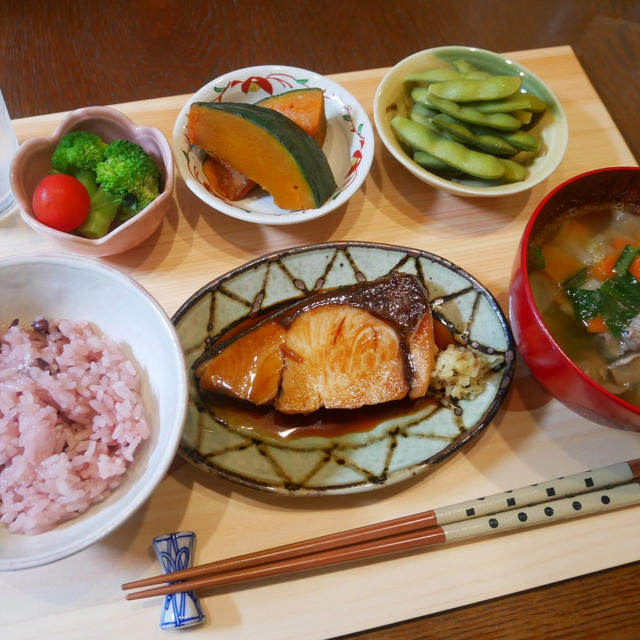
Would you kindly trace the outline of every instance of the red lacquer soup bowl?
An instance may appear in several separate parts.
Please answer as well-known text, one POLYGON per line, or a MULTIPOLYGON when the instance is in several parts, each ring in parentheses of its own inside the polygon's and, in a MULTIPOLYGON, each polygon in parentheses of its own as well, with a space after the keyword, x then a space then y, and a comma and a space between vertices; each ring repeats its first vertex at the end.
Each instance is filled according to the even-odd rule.
POLYGON ((539 236, 543 227, 569 211, 582 207, 594 205, 604 210, 622 204, 628 209, 640 211, 640 167, 610 167, 587 172, 571 178, 558 186, 545 197, 536 208, 523 233, 513 267, 510 290, 509 312, 512 329, 517 346, 532 374, 549 393, 575 412, 591 420, 614 428, 640 431, 640 407, 630 403, 608 390, 585 373, 567 356, 548 328, 535 301, 530 280, 532 269, 530 261, 532 241, 539 236))

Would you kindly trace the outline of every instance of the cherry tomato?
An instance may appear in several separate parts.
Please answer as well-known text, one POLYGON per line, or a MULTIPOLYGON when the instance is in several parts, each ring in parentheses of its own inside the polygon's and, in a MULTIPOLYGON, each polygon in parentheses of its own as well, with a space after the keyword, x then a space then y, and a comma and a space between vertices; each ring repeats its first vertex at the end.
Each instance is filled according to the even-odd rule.
POLYGON ((74 230, 84 222, 90 210, 90 196, 84 185, 74 177, 66 174, 50 174, 40 181, 34 192, 32 200, 33 211, 36 218, 44 224, 55 229, 66 232, 74 230))

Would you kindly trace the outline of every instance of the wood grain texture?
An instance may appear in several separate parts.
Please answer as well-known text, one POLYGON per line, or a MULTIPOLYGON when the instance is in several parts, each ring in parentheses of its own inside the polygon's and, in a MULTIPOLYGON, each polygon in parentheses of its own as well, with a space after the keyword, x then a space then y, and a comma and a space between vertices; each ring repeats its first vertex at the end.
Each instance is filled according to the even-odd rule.
MULTIPOLYGON (((466 44, 499 51, 522 50, 566 44, 571 45, 582 65, 601 91, 602 100, 618 124, 633 113, 638 96, 640 5, 633 0, 518 0, 460 0, 453 2, 398 0, 391 2, 336 0, 301 2, 294 0, 204 0, 185 2, 177 0, 111 0, 88 3, 77 0, 4 0, 0 7, 0 84, 13 117, 23 117, 94 104, 107 104, 193 92, 212 78, 234 68, 268 62, 300 66, 325 74, 389 66, 407 55, 423 48, 451 44, 466 44)), ((640 133, 633 128, 625 133, 636 157, 640 157, 640 133)))
MULTIPOLYGON (((577 84, 561 85, 557 89, 568 106, 586 99, 590 108, 572 110, 572 165, 561 168, 554 181, 562 179, 567 172, 614 157, 628 157, 614 130, 592 138, 599 106, 589 92, 594 89, 636 158, 640 158, 640 130, 637 125, 640 84, 640 4, 634 1, 537 0, 433 2, 328 0, 324 3, 263 0, 227 2, 109 1, 101 3, 70 1, 4 0, 0 5, 0 85, 12 116, 19 118, 62 111, 89 104, 111 104, 154 98, 159 100, 127 106, 134 121, 155 124, 169 134, 183 97, 168 102, 160 98, 190 93, 218 74, 247 65, 269 62, 297 65, 327 74, 386 67, 418 49, 447 44, 470 44, 504 52, 569 44, 594 88, 577 84), (322 22, 331 26, 320 33, 322 22)), ((420 246, 443 254, 472 271, 506 303, 504 267, 512 261, 513 240, 542 188, 527 197, 492 204, 445 201, 396 169, 388 155, 380 151, 365 188, 344 211, 308 228, 267 230, 257 239, 254 228, 206 211, 183 186, 177 185, 176 202, 160 232, 138 250, 110 261, 138 278, 159 297, 169 313, 202 282, 272 247, 335 239, 413 240, 420 246), (477 259, 478 243, 489 242, 493 265, 477 259), (180 268, 183 278, 171 285, 166 277, 180 268), (361 213, 374 211, 367 221, 361 213)), ((640 624, 640 563, 635 563, 363 633, 343 637, 401 640, 420 639, 637 638, 640 624)), ((57 569, 9 577, 29 610, 50 611, 57 598, 54 584, 57 579, 75 598, 74 604, 60 603, 56 614, 17 627, 13 637, 65 637, 87 613, 112 621, 110 604, 96 604, 100 580, 119 584, 129 563, 153 574, 154 560, 145 557, 148 541, 138 534, 180 522, 180 517, 162 518, 162 507, 184 497, 183 488, 188 486, 196 507, 204 493, 213 502, 212 513, 225 541, 233 540, 229 517, 248 511, 269 543, 288 541, 281 525, 261 515, 275 508, 284 524, 295 526, 286 504, 269 504, 266 510, 246 493, 211 489, 177 462, 166 487, 141 515, 89 556, 108 561, 107 576, 89 570, 88 576, 99 580, 89 590, 77 591, 73 576, 78 566, 71 561, 57 569), (52 585, 49 593, 39 586, 43 579, 52 585)), ((519 420, 515 435, 501 424, 467 455, 470 466, 484 471, 489 482, 507 482, 493 466, 494 457, 512 450, 525 452, 534 427, 526 420, 519 420)), ((524 377, 511 398, 510 419, 528 411, 539 420, 547 399, 524 377)), ((15 233, 16 244, 0 254, 46 247, 16 222, 3 225, 2 233, 15 233)), ((370 104, 376 73, 344 77, 354 95, 370 104)), ((22 138, 51 132, 56 116, 21 121, 16 128, 22 138)), ((323 533, 322 520, 309 505, 304 521, 309 534, 323 533)), ((221 601, 232 608, 218 622, 237 626, 242 617, 230 597, 221 601)), ((545 435, 563 434, 562 412, 545 424, 545 435)), ((386 509, 404 508, 403 495, 387 492, 386 509)), ((569 463, 583 462, 583 449, 569 449, 569 463)), ((467 469, 465 459, 448 464, 449 473, 467 469)), ((533 469, 536 450, 522 458, 524 469, 533 469)), ((385 510, 370 503, 365 513, 373 519, 385 510)), ((127 637, 126 622, 113 620, 113 629, 127 637)), ((553 58, 541 70, 557 79, 553 58)), ((388 593, 388 608, 394 607, 399 594, 388 593)), ((599 549, 584 550, 586 564, 599 549)), ((204 551, 215 554, 215 535, 204 551)), ((342 519, 356 518, 350 510, 341 510, 342 519)), ((116 617, 130 610, 115 606, 116 617)), ((437 474, 428 485, 439 487, 437 474)), ((357 500, 355 514, 366 505, 357 500)))

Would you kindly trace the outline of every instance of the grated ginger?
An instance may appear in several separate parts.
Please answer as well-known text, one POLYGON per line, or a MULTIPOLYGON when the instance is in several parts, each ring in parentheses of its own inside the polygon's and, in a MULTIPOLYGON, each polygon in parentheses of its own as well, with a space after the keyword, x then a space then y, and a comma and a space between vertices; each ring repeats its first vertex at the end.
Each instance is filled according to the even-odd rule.
POLYGON ((483 390, 486 377, 490 370, 490 363, 479 354, 465 346, 450 344, 438 354, 430 383, 432 388, 441 392, 446 396, 456 400, 473 398, 483 390))

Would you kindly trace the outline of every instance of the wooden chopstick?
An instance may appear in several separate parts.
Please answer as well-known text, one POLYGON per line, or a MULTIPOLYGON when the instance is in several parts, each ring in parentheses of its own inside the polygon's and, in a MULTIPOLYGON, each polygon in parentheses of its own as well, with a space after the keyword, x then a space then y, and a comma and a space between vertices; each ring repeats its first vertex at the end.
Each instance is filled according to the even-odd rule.
MULTIPOLYGON (((499 513, 501 521, 509 511, 522 512, 523 506, 540 505, 549 506, 549 498, 567 498, 629 483, 640 476, 640 460, 632 460, 600 468, 420 513, 324 536, 213 562, 167 574, 163 574, 122 584, 123 589, 135 589, 167 582, 175 583, 168 586, 127 594, 127 600, 237 582, 357 559, 460 539, 460 531, 475 531, 476 521, 485 516, 499 513)), ((547 522, 560 519, 547 517, 541 520, 547 522)), ((601 503, 600 510, 613 507, 601 503)), ((530 526, 528 515, 522 526, 530 526)), ((500 531, 505 531, 504 526, 499 526, 500 531)), ((587 514, 583 511, 572 515, 587 514)))
POLYGON ((521 509, 514 509, 439 526, 434 526, 402 534, 390 536, 319 552, 216 574, 202 576, 126 594, 126 599, 131 600, 244 582, 375 557, 442 544, 480 538, 486 536, 540 525, 640 504, 640 485, 637 481, 597 491, 593 491, 529 506, 521 509))

